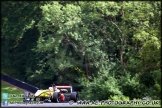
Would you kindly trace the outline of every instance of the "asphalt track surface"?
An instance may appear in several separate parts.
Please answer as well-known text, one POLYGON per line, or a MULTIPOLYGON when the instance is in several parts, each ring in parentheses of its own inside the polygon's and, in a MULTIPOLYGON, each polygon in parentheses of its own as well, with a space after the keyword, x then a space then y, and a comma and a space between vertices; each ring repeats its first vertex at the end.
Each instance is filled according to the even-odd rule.
POLYGON ((76 103, 72 103, 71 105, 68 103, 37 103, 27 104, 21 103, 23 104, 8 104, 8 106, 0 106, 3 107, 76 107, 85 106, 89 106, 87 105, 79 105, 76 103))
MULTIPOLYGON (((44 103, 42 104, 10 104, 6 107, 72 107, 81 106, 76 104, 78 103, 74 103, 71 105, 68 103, 44 103)), ((85 105, 84 104, 84 106, 85 106, 85 105)))

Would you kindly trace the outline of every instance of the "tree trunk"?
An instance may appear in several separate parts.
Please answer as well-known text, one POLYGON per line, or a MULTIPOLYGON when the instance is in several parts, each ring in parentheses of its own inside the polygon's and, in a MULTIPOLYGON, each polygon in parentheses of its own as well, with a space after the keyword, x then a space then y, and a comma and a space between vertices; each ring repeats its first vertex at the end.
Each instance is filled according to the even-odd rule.
POLYGON ((121 43, 120 56, 121 69, 121 74, 124 75, 124 68, 125 70, 123 57, 124 45, 124 37, 122 35, 121 39, 121 43))
POLYGON ((86 72, 87 79, 89 79, 89 73, 88 66, 88 62, 86 58, 85 59, 86 72))

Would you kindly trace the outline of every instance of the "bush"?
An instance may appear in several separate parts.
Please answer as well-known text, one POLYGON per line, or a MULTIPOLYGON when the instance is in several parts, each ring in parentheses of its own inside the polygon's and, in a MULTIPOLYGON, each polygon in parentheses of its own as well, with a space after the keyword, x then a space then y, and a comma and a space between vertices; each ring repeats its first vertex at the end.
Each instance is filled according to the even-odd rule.
POLYGON ((143 95, 145 91, 144 90, 144 85, 142 84, 140 84, 139 80, 139 76, 137 73, 136 75, 132 77, 130 74, 130 72, 127 72, 126 75, 121 77, 119 81, 120 87, 121 85, 121 90, 123 94, 123 95, 128 96, 129 96, 130 99, 137 98, 142 98, 143 95))
POLYGON ((112 96, 112 94, 109 99, 110 100, 118 100, 129 101, 130 100, 129 97, 122 95, 116 95, 112 96))
POLYGON ((90 81, 92 82, 81 79, 80 81, 83 86, 84 89, 82 91, 82 98, 86 99, 87 100, 106 100, 112 95, 122 95, 122 93, 119 89, 118 82, 117 84, 117 79, 115 79, 115 78, 111 76, 105 71, 105 72, 98 77, 94 77, 92 81, 90 81))
POLYGON ((147 89, 145 95, 146 96, 148 96, 152 98, 152 99, 156 99, 157 100, 161 99, 161 71, 160 70, 156 70, 152 72, 150 72, 150 75, 154 81, 154 84, 147 89))

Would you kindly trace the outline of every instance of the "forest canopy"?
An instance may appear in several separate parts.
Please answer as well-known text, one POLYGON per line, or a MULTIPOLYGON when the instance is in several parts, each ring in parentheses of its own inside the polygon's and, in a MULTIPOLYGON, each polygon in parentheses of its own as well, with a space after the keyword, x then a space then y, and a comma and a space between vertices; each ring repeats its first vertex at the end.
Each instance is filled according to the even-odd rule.
POLYGON ((47 88, 51 83, 60 84, 72 84, 75 90, 81 92, 81 98, 94 100, 95 99, 99 100, 108 99, 119 99, 123 100, 127 99, 140 98, 148 96, 154 99, 161 99, 161 72, 160 68, 161 64, 161 9, 161 2, 155 1, 88 1, 74 1, 76 2, 68 1, 35 1, 31 2, 27 1, 3 1, 1 7, 1 62, 2 72, 13 77, 34 85, 40 88, 47 88))

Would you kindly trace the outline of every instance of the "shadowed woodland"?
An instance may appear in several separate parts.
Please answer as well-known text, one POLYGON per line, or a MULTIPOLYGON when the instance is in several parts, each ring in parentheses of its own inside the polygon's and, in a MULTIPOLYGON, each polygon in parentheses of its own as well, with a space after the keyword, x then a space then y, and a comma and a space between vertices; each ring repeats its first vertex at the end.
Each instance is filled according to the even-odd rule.
POLYGON ((115 100, 124 100, 141 98, 148 96, 154 99, 161 99, 161 72, 160 68, 161 64, 161 30, 160 26, 161 22, 161 2, 141 1, 136 2, 130 1, 90 1, 92 2, 82 1, 73 2, 67 1, 35 1, 31 2, 25 1, 3 1, 1 7, 1 72, 18 79, 43 89, 45 89, 53 83, 60 85, 67 85, 71 84, 73 86, 74 90, 80 92, 80 96, 82 99, 99 100, 110 99, 115 100))

